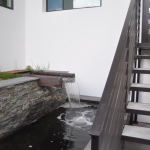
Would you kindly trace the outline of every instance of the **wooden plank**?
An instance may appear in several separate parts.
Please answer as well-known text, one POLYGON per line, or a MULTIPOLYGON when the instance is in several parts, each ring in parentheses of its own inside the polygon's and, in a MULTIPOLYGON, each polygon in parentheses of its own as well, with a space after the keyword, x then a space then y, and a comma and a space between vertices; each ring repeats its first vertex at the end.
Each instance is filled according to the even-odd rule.
MULTIPOLYGON (((142 50, 150 50, 150 43, 138 43, 137 46, 139 48, 142 50)), ((148 32, 148 31, 147 30, 147 32, 148 32)))
POLYGON ((62 71, 55 71, 41 72, 34 71, 31 73, 39 75, 43 75, 56 76, 68 78, 68 77, 73 78, 75 78, 75 74, 71 73, 67 73, 62 71))
POLYGON ((136 91, 149 92, 150 92, 150 84, 140 84, 132 83, 130 87, 130 90, 136 91))
POLYGON ((134 68, 133 71, 133 73, 137 73, 146 74, 150 74, 150 68, 134 68))
POLYGON ((133 102, 129 102, 126 110, 127 113, 137 114, 146 115, 150 115, 150 104, 137 103, 133 102))
POLYGON ((20 74, 25 73, 29 73, 31 71, 25 70, 12 70, 10 71, 5 71, 5 73, 20 74))
POLYGON ((39 86, 50 87, 62 87, 62 81, 63 83, 62 78, 63 77, 58 77, 50 76, 38 75, 30 74, 28 75, 23 75, 25 76, 34 77, 38 77, 39 79, 38 84, 39 86))
POLYGON ((136 54, 135 59, 150 59, 150 55, 137 55, 136 54))

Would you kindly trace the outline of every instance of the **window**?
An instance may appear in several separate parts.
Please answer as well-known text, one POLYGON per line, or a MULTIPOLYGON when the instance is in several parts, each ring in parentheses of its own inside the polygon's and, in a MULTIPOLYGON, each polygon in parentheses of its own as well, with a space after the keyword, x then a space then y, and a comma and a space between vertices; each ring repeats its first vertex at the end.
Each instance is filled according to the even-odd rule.
POLYGON ((61 10, 63 9, 63 0, 48 0, 48 11, 61 10))
POLYGON ((11 9, 13 9, 13 0, 0 0, 0 6, 5 7, 11 9))
POLYGON ((78 8, 82 8, 93 7, 101 6, 101 0, 47 0, 47 9, 48 13, 50 11, 65 10, 78 8))

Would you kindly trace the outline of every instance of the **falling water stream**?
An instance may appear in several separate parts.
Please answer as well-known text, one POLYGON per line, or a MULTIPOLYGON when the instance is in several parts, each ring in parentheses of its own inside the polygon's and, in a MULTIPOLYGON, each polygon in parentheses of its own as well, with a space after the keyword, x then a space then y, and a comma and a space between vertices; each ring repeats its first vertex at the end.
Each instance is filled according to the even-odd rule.
MULTIPOLYGON (((91 126, 95 116, 93 110, 87 111, 82 111, 81 105, 80 102, 80 96, 79 87, 77 82, 75 78, 63 78, 63 80, 67 93, 68 99, 70 106, 70 113, 64 114, 60 114, 57 118, 64 122, 68 125, 72 127, 79 128, 79 129, 83 129, 88 126, 91 126), (78 108, 79 109, 74 109, 74 107, 78 108)), ((82 107, 84 107, 83 105, 82 107)))

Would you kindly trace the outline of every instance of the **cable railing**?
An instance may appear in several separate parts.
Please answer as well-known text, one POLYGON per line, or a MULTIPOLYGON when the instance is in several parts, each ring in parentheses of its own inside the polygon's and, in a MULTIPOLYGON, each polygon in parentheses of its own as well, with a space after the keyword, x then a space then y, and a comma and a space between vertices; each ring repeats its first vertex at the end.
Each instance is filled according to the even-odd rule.
POLYGON ((140 8, 141 0, 131 0, 130 4, 124 25, 117 48, 111 68, 109 74, 104 90, 102 96, 92 128, 90 133, 91 135, 91 150, 121 150, 122 148, 121 134, 123 129, 124 124, 125 110, 127 102, 129 95, 129 91, 132 80, 132 72, 134 64, 134 57, 136 53, 136 46, 139 41, 140 16, 140 8))

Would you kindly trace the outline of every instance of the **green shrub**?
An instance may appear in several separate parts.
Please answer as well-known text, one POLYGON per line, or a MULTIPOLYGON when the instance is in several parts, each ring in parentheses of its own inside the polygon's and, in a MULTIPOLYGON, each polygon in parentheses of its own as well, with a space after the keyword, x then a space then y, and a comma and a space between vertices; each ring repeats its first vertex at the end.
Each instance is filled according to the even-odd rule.
POLYGON ((23 75, 18 74, 14 74, 2 72, 0 72, 0 78, 4 79, 3 80, 15 78, 21 77, 23 75))
POLYGON ((26 67, 26 70, 31 71, 35 70, 29 65, 26 67))

